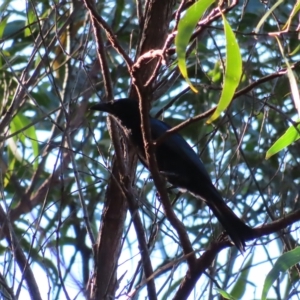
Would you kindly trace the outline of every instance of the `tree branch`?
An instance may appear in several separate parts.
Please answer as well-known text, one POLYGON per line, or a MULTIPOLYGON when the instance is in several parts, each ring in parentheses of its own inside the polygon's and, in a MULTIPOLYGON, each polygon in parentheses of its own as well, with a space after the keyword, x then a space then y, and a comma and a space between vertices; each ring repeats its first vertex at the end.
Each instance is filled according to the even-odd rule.
MULTIPOLYGON (((205 252, 197 259, 195 267, 192 271, 188 270, 173 300, 187 299, 187 298, 195 286, 196 282, 200 279, 201 275, 205 272, 205 270, 211 266, 217 255, 220 252, 224 249, 233 246, 232 242, 225 240, 221 237, 220 241, 213 242, 205 252)), ((277 232, 291 225, 295 222, 300 220, 300 210, 298 210, 284 217, 265 225, 260 226, 253 229, 254 235, 253 239, 247 239, 250 241, 259 238, 263 236, 272 234, 277 232)))

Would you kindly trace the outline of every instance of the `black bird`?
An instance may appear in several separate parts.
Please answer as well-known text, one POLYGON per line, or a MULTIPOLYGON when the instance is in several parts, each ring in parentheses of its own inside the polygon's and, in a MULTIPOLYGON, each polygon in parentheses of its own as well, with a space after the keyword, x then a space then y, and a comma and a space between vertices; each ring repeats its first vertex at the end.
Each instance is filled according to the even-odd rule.
MULTIPOLYGON (((243 253, 245 245, 245 240, 253 238, 253 230, 237 217, 226 204, 220 194, 212 183, 211 179, 202 162, 190 146, 181 135, 174 133, 163 140, 159 145, 155 147, 155 153, 159 171, 166 178, 168 182, 177 187, 186 190, 196 197, 205 201, 224 228, 238 249, 243 253)), ((124 131, 125 135, 129 138, 130 142, 136 147, 137 153, 142 163, 148 168, 145 154, 142 134, 141 129, 141 121, 138 101, 126 98, 111 102, 94 105, 89 109, 107 112, 113 116, 124 131)), ((152 140, 156 140, 166 132, 171 127, 164 122, 154 118, 150 117, 151 136, 152 140)))

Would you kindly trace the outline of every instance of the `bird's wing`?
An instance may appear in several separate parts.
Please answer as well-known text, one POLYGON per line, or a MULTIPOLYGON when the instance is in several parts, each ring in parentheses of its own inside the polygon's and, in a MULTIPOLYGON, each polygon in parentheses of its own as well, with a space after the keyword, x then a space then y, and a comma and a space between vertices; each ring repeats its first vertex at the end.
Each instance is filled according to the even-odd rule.
MULTIPOLYGON (((161 145, 171 153, 175 153, 177 157, 181 159, 181 160, 197 167, 201 174, 205 176, 211 182, 210 177, 201 160, 191 147, 181 135, 174 133, 163 140, 161 145)), ((165 132, 171 128, 169 125, 164 122, 157 119, 151 118, 150 121, 152 139, 155 140, 162 136, 165 132)))

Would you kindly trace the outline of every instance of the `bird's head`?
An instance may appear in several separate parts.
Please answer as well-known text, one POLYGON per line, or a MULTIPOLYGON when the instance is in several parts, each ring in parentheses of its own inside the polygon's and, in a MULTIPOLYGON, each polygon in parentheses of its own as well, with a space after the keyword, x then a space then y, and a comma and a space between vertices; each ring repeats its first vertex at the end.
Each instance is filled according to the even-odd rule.
POLYGON ((125 99, 121 99, 114 101, 104 103, 100 103, 92 106, 91 105, 90 110, 102 111, 110 114, 115 117, 120 124, 120 125, 125 127, 128 129, 133 129, 134 126, 140 126, 140 115, 138 101, 134 100, 135 99, 123 98, 125 99))

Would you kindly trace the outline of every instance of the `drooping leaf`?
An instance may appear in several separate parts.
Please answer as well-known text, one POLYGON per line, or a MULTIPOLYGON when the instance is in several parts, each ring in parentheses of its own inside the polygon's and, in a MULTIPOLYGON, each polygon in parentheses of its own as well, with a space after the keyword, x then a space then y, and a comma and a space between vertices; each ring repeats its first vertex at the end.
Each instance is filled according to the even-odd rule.
POLYGON ((0 25, 0 38, 2 38, 4 33, 5 28, 8 20, 8 16, 7 16, 1 20, 0 25))
POLYGON ((200 19, 204 13, 215 0, 199 0, 187 9, 186 13, 183 18, 179 21, 178 28, 178 32, 176 36, 175 41, 176 51, 178 59, 178 66, 182 75, 185 79, 189 85, 192 90, 197 93, 197 90, 192 84, 188 77, 187 71, 186 60, 186 49, 188 45, 194 29, 200 19))
POLYGON ((289 62, 284 53, 284 50, 279 39, 276 37, 275 37, 277 41, 281 54, 285 62, 287 70, 287 75, 289 80, 291 91, 292 97, 299 116, 300 116, 300 97, 298 88, 297 81, 291 67, 289 62))
POLYGON ((269 273, 268 274, 265 280, 261 299, 265 300, 269 290, 275 280, 279 277, 280 273, 286 272, 289 268, 296 264, 300 262, 300 247, 298 247, 293 250, 288 252, 287 252, 280 256, 269 273))
POLYGON ((268 159, 275 154, 287 147, 300 138, 300 125, 294 126, 295 125, 291 125, 287 130, 269 149, 266 154, 266 159, 268 159))
MULTIPOLYGON (((18 137, 23 144, 25 144, 25 139, 28 138, 31 144, 33 152, 34 158, 35 158, 37 157, 39 152, 38 147, 37 137, 36 133, 35 128, 34 126, 31 126, 22 131, 22 133, 18 134, 18 137)), ((10 125, 10 129, 11 133, 12 133, 16 132, 29 125, 31 123, 30 122, 27 117, 23 116, 25 115, 17 114, 13 119, 10 125)), ((36 169, 38 165, 38 160, 34 159, 33 164, 34 169, 36 169)))
POLYGON ((265 24, 267 19, 273 12, 278 6, 284 2, 284 0, 279 0, 269 9, 268 9, 264 16, 260 19, 260 21, 256 27, 254 31, 254 33, 258 33, 259 32, 261 27, 265 24))
POLYGON ((230 293, 230 294, 233 298, 240 299, 242 298, 245 293, 246 289, 247 282, 250 270, 252 265, 253 259, 253 254, 252 254, 245 265, 239 276, 237 281, 236 282, 230 293))
POLYGON ((31 36, 31 35, 33 31, 33 27, 30 28, 30 25, 35 23, 36 21, 36 16, 33 10, 29 10, 27 14, 26 26, 27 26, 24 31, 25 37, 31 36))
POLYGON ((298 0, 294 7, 293 8, 291 14, 290 14, 288 19, 284 26, 283 26, 282 30, 288 30, 290 27, 292 20, 296 14, 297 14, 300 9, 300 1, 298 0))
POLYGON ((224 78, 223 83, 223 87, 221 95, 217 108, 214 113, 211 117, 207 122, 208 124, 212 122, 217 119, 220 115, 228 106, 231 102, 234 94, 239 84, 241 78, 242 72, 242 60, 240 52, 240 49, 234 34, 231 28, 224 15, 223 14, 224 29, 225 33, 226 45, 226 61, 224 78))

